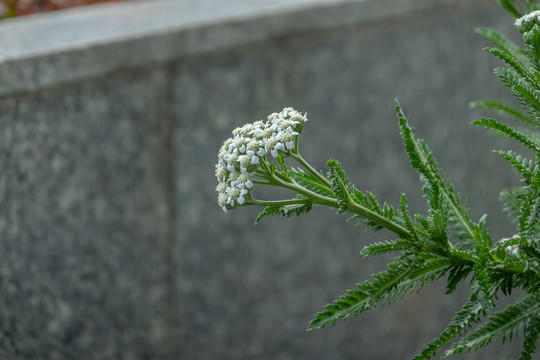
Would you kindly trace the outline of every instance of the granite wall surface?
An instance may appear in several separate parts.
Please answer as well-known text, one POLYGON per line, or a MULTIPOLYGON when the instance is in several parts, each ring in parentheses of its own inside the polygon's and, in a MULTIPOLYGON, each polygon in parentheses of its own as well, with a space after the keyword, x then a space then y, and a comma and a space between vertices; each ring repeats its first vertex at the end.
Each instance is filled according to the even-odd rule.
MULTIPOLYGON (((454 298, 446 296, 438 284, 397 304, 322 330, 306 333, 307 322, 327 303, 384 266, 386 259, 362 259, 358 252, 366 243, 391 238, 391 233, 366 233, 328 209, 316 208, 308 215, 294 219, 270 218, 253 227, 259 209, 243 208, 225 215, 216 204, 214 168, 218 149, 232 129, 289 106, 308 112, 310 119, 302 136, 301 152, 315 166, 324 170, 327 158, 339 158, 354 184, 395 205, 406 191, 413 212, 425 211, 417 174, 409 168, 399 136, 393 101, 398 96, 418 135, 426 139, 457 189, 466 196, 475 218, 486 212, 495 239, 513 232, 496 198, 501 188, 518 184, 519 179, 490 149, 510 146, 504 139, 490 137, 469 123, 483 113, 468 108, 469 100, 507 96, 490 71, 498 63, 480 49, 486 43, 473 33, 476 26, 493 26, 512 34, 511 22, 492 1, 333 0, 265 1, 234 0, 227 4, 213 0, 197 1, 160 1, 98 6, 0 23, 0 303, 0 359, 409 359, 439 332, 467 298, 467 289, 461 287, 454 298), (49 29, 50 47, 35 37, 49 29), (20 30, 20 43, 7 35, 20 30)), ((519 342, 456 358, 483 359, 518 356, 519 342)))

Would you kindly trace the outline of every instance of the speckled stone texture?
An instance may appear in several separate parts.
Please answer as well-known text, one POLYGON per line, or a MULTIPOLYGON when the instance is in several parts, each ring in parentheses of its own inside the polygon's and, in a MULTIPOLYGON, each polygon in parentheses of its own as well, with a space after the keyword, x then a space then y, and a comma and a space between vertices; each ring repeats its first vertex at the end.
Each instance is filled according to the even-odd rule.
POLYGON ((0 100, 0 204, 0 359, 160 359, 166 356, 167 265, 169 206, 167 159, 163 146, 167 131, 167 122, 163 121, 167 107, 163 84, 166 78, 162 71, 152 70, 139 75, 126 73, 64 88, 36 92, 23 97, 0 100), (154 107, 149 113, 149 103, 154 107))
MULTIPOLYGON (((225 215, 217 205, 214 171, 218 148, 234 128, 290 105, 310 115, 301 140, 301 153, 316 167, 324 170, 327 158, 338 158, 356 186, 396 205, 402 192, 407 192, 412 212, 426 211, 417 174, 409 168, 399 134, 393 99, 398 96, 418 136, 425 138, 456 187, 467 198, 474 218, 489 212, 488 223, 495 239, 514 232, 497 199, 500 188, 519 184, 519 177, 490 149, 511 147, 512 143, 469 125, 484 112, 468 109, 469 100, 508 97, 490 70, 499 64, 481 49, 486 43, 473 33, 476 26, 493 26, 513 35, 512 21, 490 0, 307 0, 159 1, 70 10, 29 19, 33 31, 19 19, 0 24, 0 335, 0 359, 354 359, 377 360, 410 358, 440 332, 467 298, 468 289, 460 287, 454 296, 445 296, 442 284, 429 285, 419 294, 327 329, 306 333, 307 323, 323 306, 385 266, 392 258, 364 259, 358 253, 366 243, 392 238, 390 232, 367 233, 330 209, 318 208, 298 219, 270 218, 253 227, 259 208, 242 208, 225 215), (47 29, 54 33, 49 48, 35 36, 47 29), (31 46, 23 46, 4 35, 18 32, 31 46)), ((519 356, 519 341, 455 359, 488 359, 519 356)), ((255 190, 257 197, 275 196, 274 192, 255 190)))

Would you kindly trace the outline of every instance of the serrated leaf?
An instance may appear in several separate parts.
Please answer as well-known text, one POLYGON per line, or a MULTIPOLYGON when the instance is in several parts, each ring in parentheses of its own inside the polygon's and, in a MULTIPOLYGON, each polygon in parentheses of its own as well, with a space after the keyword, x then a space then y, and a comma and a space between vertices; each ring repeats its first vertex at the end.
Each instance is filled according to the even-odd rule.
POLYGON ((281 215, 286 217, 290 217, 295 215, 298 216, 305 213, 309 212, 312 208, 312 203, 303 203, 305 204, 283 205, 274 205, 268 206, 260 213, 255 221, 255 224, 259 223, 262 219, 268 216, 273 215, 281 215))
POLYGON ((527 184, 530 185, 536 184, 538 186, 540 166, 539 162, 529 159, 510 150, 511 151, 494 151, 506 160, 510 162, 514 167, 524 178, 527 184))
POLYGON ((458 335, 467 327, 478 320, 479 315, 483 309, 476 296, 472 295, 470 300, 466 303, 461 310, 457 312, 453 319, 441 333, 440 335, 429 343, 427 347, 422 350, 420 354, 413 358, 413 360, 422 360, 430 358, 445 345, 451 340, 458 335))
POLYGON ((476 349, 485 345, 491 342, 493 338, 497 338, 515 334, 531 317, 538 316, 540 309, 540 302, 537 295, 527 295, 513 305, 509 305, 505 309, 490 317, 486 323, 475 329, 445 352, 443 356, 448 356, 457 354, 466 350, 476 349))
POLYGON ((342 214, 346 212, 348 207, 349 197, 349 191, 348 178, 346 178, 345 174, 339 162, 333 159, 329 159, 327 163, 330 168, 328 171, 327 176, 331 184, 331 189, 333 193, 333 197, 337 199, 338 203, 338 214, 342 214))
POLYGON ((499 122, 494 119, 490 118, 483 118, 480 120, 476 120, 472 122, 475 125, 484 127, 496 130, 518 141, 531 149, 536 152, 540 152, 540 145, 533 139, 518 131, 513 129, 507 125, 499 122))
POLYGON ((520 120, 530 124, 535 124, 535 121, 525 114, 519 110, 512 107, 499 101, 487 100, 481 101, 475 101, 470 103, 470 106, 474 108, 486 108, 494 110, 500 114, 509 116, 520 120))
POLYGON ((376 256, 392 252, 397 252, 416 249, 417 251, 420 245, 416 242, 406 239, 398 239, 396 240, 379 242, 371 244, 363 248, 360 252, 363 256, 369 257, 376 256))
POLYGON ((439 277, 444 272, 443 268, 450 264, 447 260, 434 257, 428 257, 420 263, 410 263, 411 260, 402 258, 398 261, 389 265, 388 269, 379 273, 372 275, 372 279, 361 284, 357 285, 357 289, 348 291, 347 293, 333 303, 325 307, 325 311, 318 313, 308 326, 308 331, 324 327, 329 324, 333 324, 338 320, 356 316, 361 313, 373 308, 379 303, 383 302, 388 303, 400 299, 405 295, 433 280, 439 277))

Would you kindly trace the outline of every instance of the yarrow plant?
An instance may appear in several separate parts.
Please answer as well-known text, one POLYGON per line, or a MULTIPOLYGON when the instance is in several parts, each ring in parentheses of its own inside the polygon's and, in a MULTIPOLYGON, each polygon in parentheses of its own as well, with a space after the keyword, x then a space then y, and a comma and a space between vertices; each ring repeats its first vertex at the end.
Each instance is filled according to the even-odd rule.
POLYGON ((274 113, 268 116, 268 120, 264 122, 260 120, 235 129, 232 133, 232 137, 226 140, 219 151, 216 169, 218 200, 219 205, 226 213, 228 209, 233 209, 242 205, 262 205, 267 204, 254 199, 251 194, 254 184, 268 184, 283 185, 283 181, 289 181, 286 177, 275 171, 275 166, 267 159, 268 154, 277 160, 284 170, 283 157, 287 156, 296 157, 300 162, 304 160, 298 155, 298 136, 302 131, 307 118, 307 114, 303 115, 291 108, 286 108, 279 113, 274 113))
POLYGON ((431 341, 414 359, 429 359, 456 337, 463 336, 444 350, 442 356, 446 357, 466 351, 478 350, 498 338, 513 338, 522 330, 524 340, 520 360, 532 359, 540 332, 540 44, 540 11, 533 0, 523 0, 521 11, 513 0, 500 0, 501 6, 516 18, 515 25, 523 37, 525 47, 520 47, 493 29, 478 29, 479 33, 497 46, 485 49, 508 65, 495 69, 495 73, 516 98, 522 108, 516 108, 497 101, 477 101, 472 106, 494 109, 502 115, 522 121, 519 126, 511 126, 491 118, 483 118, 472 123, 515 140, 527 148, 532 155, 527 156, 508 150, 494 151, 510 163, 522 177, 522 187, 502 190, 501 197, 505 209, 515 221, 515 229, 510 229, 507 238, 491 239, 484 216, 475 222, 450 182, 443 176, 433 155, 424 141, 417 139, 397 100, 396 109, 404 145, 412 167, 419 172, 429 209, 426 215, 410 215, 406 195, 402 194, 397 208, 385 203, 381 204, 374 194, 360 191, 350 182, 338 161, 329 159, 327 174, 315 170, 299 153, 299 138, 308 117, 289 107, 270 115, 266 121, 257 121, 234 130, 231 138, 225 141, 219 152, 216 168, 218 204, 225 211, 248 205, 265 205, 256 222, 270 215, 291 216, 309 212, 314 204, 335 208, 339 214, 346 214, 370 230, 388 229, 396 235, 394 239, 366 246, 361 253, 367 257, 391 253, 398 254, 385 270, 373 275, 317 314, 308 326, 308 331, 321 328, 338 320, 356 316, 380 304, 394 302, 436 280, 446 280, 446 294, 452 294, 459 283, 466 282, 470 288, 470 297, 438 337, 431 341), (253 188, 262 185, 291 189, 297 196, 284 200, 264 200, 253 198, 253 188), (499 311, 493 310, 500 295, 508 295, 518 288, 525 294, 516 302, 499 311), (285 165, 286 158, 298 164, 296 168, 285 165))

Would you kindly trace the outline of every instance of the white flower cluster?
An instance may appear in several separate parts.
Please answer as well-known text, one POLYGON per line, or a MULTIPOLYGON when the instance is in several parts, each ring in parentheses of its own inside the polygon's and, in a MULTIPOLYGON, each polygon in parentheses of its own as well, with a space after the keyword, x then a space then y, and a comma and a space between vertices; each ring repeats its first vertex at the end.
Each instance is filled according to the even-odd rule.
POLYGON ((219 151, 215 174, 219 183, 216 189, 218 193, 218 204, 225 212, 239 205, 244 204, 253 187, 252 176, 254 172, 259 166, 259 162, 269 153, 275 158, 280 154, 294 149, 296 137, 300 134, 307 119, 307 114, 303 115, 292 108, 284 108, 282 112, 269 115, 267 122, 257 121, 235 129, 232 133, 233 137, 226 140, 219 151))
POLYGON ((530 30, 534 24, 538 22, 540 23, 540 10, 536 10, 526 15, 525 15, 520 18, 516 19, 515 24, 522 32, 530 30))

